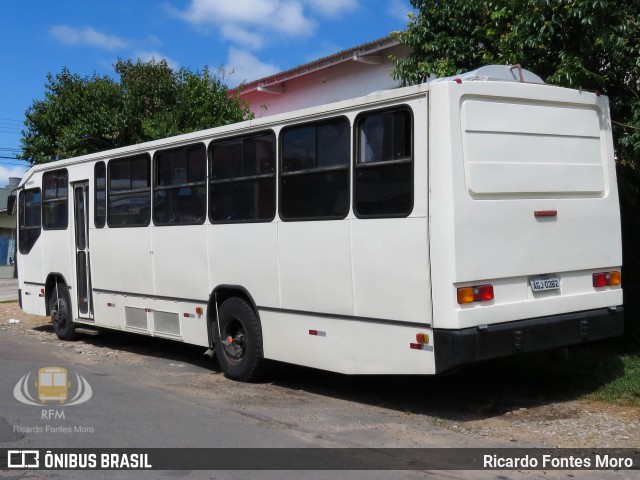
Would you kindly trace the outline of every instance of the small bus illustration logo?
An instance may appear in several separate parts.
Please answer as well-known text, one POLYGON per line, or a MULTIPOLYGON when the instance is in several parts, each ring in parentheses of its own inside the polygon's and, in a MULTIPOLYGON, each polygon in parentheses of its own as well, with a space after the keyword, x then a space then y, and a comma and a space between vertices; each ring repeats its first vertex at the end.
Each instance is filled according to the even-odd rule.
POLYGON ((62 405, 67 400, 68 390, 72 383, 67 380, 67 369, 60 367, 45 367, 39 369, 38 380, 35 384, 38 390, 38 398, 43 405, 48 401, 59 401, 62 405))
POLYGON ((39 406, 44 405, 48 402, 58 402, 66 406, 71 406, 81 404, 87 402, 92 396, 92 389, 88 381, 83 377, 75 372, 75 382, 72 381, 66 368, 50 366, 38 369, 37 381, 30 382, 31 372, 27 373, 18 381, 13 390, 14 398, 23 404, 39 406), (75 384, 76 391, 72 398, 69 400, 73 383, 75 384), (35 385, 37 401, 30 390, 35 385))

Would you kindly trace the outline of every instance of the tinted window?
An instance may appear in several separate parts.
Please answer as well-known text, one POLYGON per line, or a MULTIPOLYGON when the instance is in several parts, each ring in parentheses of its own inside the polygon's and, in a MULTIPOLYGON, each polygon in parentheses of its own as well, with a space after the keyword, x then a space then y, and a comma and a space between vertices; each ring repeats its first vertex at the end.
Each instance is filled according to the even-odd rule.
POLYGON ((95 203, 94 220, 96 228, 101 228, 105 226, 106 218, 106 168, 104 162, 98 162, 95 166, 95 203))
POLYGON ((206 214, 206 151, 203 143, 170 150, 160 151, 155 154, 154 209, 153 217, 155 225, 200 224, 204 222, 206 214))
POLYGON ((349 210, 349 122, 344 117, 321 123, 291 127, 283 130, 280 187, 280 215, 285 220, 338 219, 346 217, 349 210))
POLYGON ((59 170, 50 172, 43 173, 43 192, 42 215, 42 225, 44 229, 66 229, 68 225, 68 174, 66 170, 59 170))
POLYGON ((150 178, 150 158, 147 154, 138 156, 110 161, 108 165, 108 207, 107 214, 109 227, 132 226, 144 226, 150 224, 150 207, 151 201, 150 178))
POLYGON ((211 162, 210 217, 211 223, 251 222, 271 221, 275 216, 275 135, 271 132, 251 136, 213 142, 210 148, 211 162))
POLYGON ((30 190, 24 190, 19 193, 19 216, 18 227, 19 231, 18 238, 18 244, 20 253, 25 254, 29 253, 36 241, 39 237, 41 232, 41 193, 40 189, 34 189, 30 190))
POLYGON ((413 208, 413 167, 412 144, 412 120, 410 112, 406 109, 368 113, 357 119, 358 154, 354 175, 354 211, 358 217, 376 217, 407 216, 413 208))

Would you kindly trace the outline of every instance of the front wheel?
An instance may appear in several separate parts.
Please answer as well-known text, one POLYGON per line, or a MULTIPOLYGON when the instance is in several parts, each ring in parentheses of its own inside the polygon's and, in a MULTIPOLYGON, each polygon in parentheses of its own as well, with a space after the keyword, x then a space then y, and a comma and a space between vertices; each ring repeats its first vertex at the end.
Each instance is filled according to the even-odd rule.
POLYGON ((233 297, 223 302, 218 311, 218 325, 213 326, 216 356, 222 370, 227 377, 241 381, 255 381, 264 373, 264 361, 262 349, 262 335, 260 322, 254 310, 244 299, 233 297))
POLYGON ((51 318, 54 330, 57 336, 63 340, 73 340, 75 337, 75 326, 73 322, 70 297, 68 289, 65 285, 58 283, 55 287, 51 294, 50 305, 51 318))

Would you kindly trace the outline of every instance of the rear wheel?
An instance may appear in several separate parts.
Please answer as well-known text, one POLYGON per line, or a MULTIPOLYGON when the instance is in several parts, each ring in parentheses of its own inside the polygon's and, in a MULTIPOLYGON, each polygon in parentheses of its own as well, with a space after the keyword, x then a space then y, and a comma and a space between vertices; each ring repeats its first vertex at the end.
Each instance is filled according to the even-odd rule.
POLYGON ((222 370, 227 377, 241 381, 255 381, 264 373, 264 361, 262 349, 262 335, 260 322, 254 310, 244 299, 233 297, 223 302, 218 311, 218 324, 213 327, 216 356, 222 370))
POLYGON ((51 294, 50 301, 50 306, 51 318, 54 330, 57 336, 63 340, 73 340, 75 337, 75 326, 72 319, 72 314, 70 297, 68 289, 64 284, 58 283, 51 294))

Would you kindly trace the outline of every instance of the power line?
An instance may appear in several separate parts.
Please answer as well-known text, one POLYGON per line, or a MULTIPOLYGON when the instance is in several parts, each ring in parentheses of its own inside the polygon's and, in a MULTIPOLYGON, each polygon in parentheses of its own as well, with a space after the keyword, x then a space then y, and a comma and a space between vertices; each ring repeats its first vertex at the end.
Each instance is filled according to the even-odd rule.
MULTIPOLYGON (((13 160, 17 162, 24 162, 24 161, 17 158, 16 157, 0 156, 0 159, 6 159, 13 160)), ((23 163, 15 163, 15 165, 23 165, 23 163)), ((1 162, 4 163, 9 163, 7 162, 1 162)))

